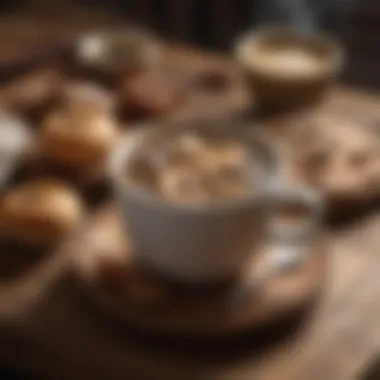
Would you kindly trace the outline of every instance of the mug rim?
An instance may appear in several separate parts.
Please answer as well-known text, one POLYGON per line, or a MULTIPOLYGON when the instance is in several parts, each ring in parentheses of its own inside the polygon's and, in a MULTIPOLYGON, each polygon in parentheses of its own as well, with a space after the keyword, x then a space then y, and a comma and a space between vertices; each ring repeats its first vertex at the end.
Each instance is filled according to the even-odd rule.
MULTIPOLYGON (((125 179, 125 174, 123 170, 127 161, 133 157, 133 153, 136 151, 150 131, 159 129, 161 126, 148 124, 144 126, 139 126, 137 130, 131 131, 123 136, 110 158, 107 166, 107 171, 113 184, 115 184, 117 192, 120 190, 131 195, 136 199, 150 206, 172 212, 185 212, 192 215, 209 213, 210 212, 221 212, 232 209, 240 209, 259 204, 262 199, 264 199, 265 190, 264 186, 259 185, 258 191, 252 192, 244 196, 236 197, 190 205, 184 204, 176 204, 168 202, 157 197, 144 190, 142 186, 134 186, 125 179), (155 129, 148 129, 151 127, 155 129)), ((266 152, 267 157, 263 159, 263 166, 260 165, 260 174, 263 175, 265 184, 273 182, 276 177, 276 173, 277 151, 271 146, 266 144, 258 138, 257 141, 266 152)), ((247 128, 251 127, 247 123, 247 128)))
POLYGON ((236 39, 234 45, 234 54, 238 61, 248 69, 256 71, 261 75, 291 80, 298 80, 300 81, 321 78, 338 73, 343 68, 345 57, 345 52, 340 42, 331 35, 323 32, 319 32, 315 34, 301 34, 295 29, 287 26, 277 25, 260 27, 247 30, 236 39), (314 74, 301 77, 288 77, 280 73, 269 72, 264 69, 258 68, 254 59, 248 61, 247 56, 247 47, 254 46, 265 39, 276 37, 277 36, 283 36, 298 39, 304 39, 310 43, 310 49, 316 44, 324 46, 328 49, 328 55, 325 61, 327 63, 325 67, 322 67, 314 74))

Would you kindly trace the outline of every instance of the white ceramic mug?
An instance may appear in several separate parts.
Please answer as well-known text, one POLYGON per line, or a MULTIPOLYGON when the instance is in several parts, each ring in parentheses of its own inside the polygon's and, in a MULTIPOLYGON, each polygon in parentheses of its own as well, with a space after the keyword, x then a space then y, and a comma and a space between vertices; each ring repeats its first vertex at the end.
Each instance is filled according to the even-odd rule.
POLYGON ((307 209, 308 215, 306 222, 298 226, 301 236, 311 231, 317 224, 321 209, 320 199, 308 188, 285 189, 279 183, 275 152, 266 143, 259 140, 253 142, 253 152, 261 158, 260 189, 249 197, 212 202, 197 206, 175 205, 167 203, 148 194, 142 189, 128 182, 125 175, 128 164, 147 136, 153 133, 151 128, 142 129, 137 132, 132 132, 121 141, 110 161, 110 173, 121 214, 126 223, 126 227, 132 238, 136 249, 135 254, 157 272, 171 279, 192 284, 198 284, 222 281, 234 277, 242 271, 254 253, 256 248, 266 237, 267 215, 276 207, 287 203, 301 205, 307 209))

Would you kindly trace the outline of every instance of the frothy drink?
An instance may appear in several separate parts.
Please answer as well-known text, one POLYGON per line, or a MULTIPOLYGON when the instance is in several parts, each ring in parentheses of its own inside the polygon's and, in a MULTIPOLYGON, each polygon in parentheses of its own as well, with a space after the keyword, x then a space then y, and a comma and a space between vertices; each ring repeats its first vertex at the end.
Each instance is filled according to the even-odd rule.
POLYGON ((257 58, 259 64, 260 64, 268 70, 283 73, 283 74, 292 76, 299 75, 312 75, 320 70, 321 66, 321 61, 317 54, 296 46, 268 46, 262 48, 257 58))
MULTIPOLYGON (((220 138, 203 137, 195 133, 186 133, 163 141, 146 144, 136 155, 127 169, 127 178, 167 202, 178 204, 197 204, 225 198, 240 197, 248 194, 252 185, 252 178, 248 175, 248 162, 247 151, 243 144, 236 141, 220 138)), ((249 171, 253 170, 251 165, 249 171)))

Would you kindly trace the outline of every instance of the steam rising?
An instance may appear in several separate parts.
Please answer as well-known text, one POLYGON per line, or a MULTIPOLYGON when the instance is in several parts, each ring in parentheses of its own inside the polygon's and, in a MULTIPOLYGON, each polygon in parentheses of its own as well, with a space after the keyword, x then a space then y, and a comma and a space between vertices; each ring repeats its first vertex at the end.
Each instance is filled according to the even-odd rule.
MULTIPOLYGON (((302 32, 307 34, 316 32, 320 28, 321 14, 325 11, 326 5, 325 1, 317 0, 313 1, 307 0, 275 0, 269 1, 262 1, 259 11, 259 21, 261 24, 274 23, 284 23, 302 32)), ((253 0, 253 4, 257 2, 253 0)))
POLYGON ((296 28, 304 33, 312 33, 318 31, 318 16, 316 12, 309 6, 305 0, 278 0, 282 5, 289 15, 290 25, 296 28))

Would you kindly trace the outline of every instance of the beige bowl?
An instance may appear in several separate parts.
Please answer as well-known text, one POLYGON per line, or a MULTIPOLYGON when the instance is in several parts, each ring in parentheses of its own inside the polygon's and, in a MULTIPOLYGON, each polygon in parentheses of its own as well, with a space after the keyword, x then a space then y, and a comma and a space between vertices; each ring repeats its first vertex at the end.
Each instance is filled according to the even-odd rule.
POLYGON ((339 43, 329 36, 319 35, 303 35, 293 30, 284 28, 268 28, 257 31, 252 31, 245 34, 237 41, 235 48, 235 55, 238 61, 245 68, 251 89, 258 107, 263 108, 268 108, 272 110, 294 108, 312 105, 318 101, 341 71, 344 60, 343 50, 339 43))

